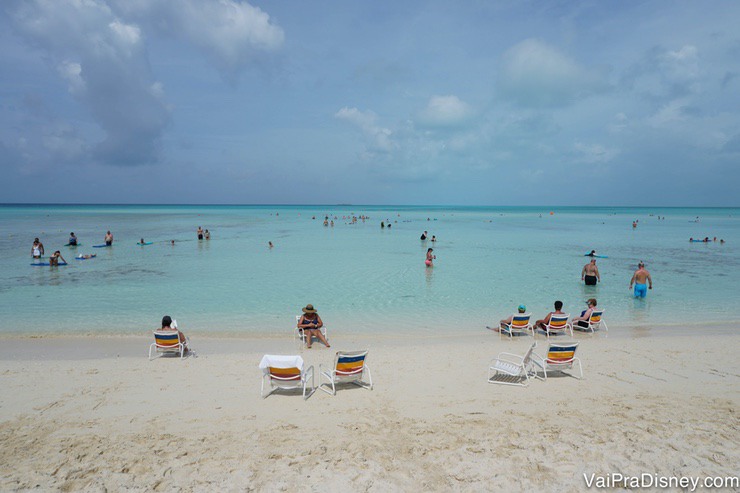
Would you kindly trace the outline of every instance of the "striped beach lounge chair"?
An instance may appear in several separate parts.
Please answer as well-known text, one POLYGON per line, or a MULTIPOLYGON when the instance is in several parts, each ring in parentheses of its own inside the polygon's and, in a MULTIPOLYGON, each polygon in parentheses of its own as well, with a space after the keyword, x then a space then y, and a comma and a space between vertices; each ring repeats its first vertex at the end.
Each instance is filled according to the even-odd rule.
POLYGON ((345 383, 350 383, 367 389, 372 391, 373 385, 370 369, 366 363, 368 350, 361 351, 338 351, 336 354, 334 364, 332 368, 325 370, 320 364, 320 389, 332 395, 336 395, 336 384, 345 383), (325 378, 328 383, 322 383, 325 378), (327 388, 331 384, 331 391, 327 388))
POLYGON ((536 353, 532 353, 532 362, 537 366, 541 368, 544 374, 544 379, 547 380, 547 372, 570 370, 577 364, 580 376, 575 378, 583 379, 583 375, 582 366, 579 358, 575 356, 579 342, 557 343, 550 342, 547 354, 544 358, 536 353))
POLYGON ((534 374, 532 370, 532 357, 533 351, 536 346, 536 341, 530 347, 523 357, 521 356, 505 352, 501 352, 496 359, 492 360, 488 372, 488 382, 496 384, 510 385, 527 386, 529 382, 530 376, 534 374))
POLYGON ((187 338, 184 343, 180 343, 178 331, 167 331, 158 330, 153 331, 155 342, 150 345, 149 350, 149 359, 151 362, 153 353, 178 353, 182 359, 186 350, 189 350, 189 341, 187 338))
POLYGON ((599 329, 603 326, 604 330, 609 331, 605 321, 603 319, 603 314, 605 310, 601 309, 602 310, 593 310, 588 321, 581 321, 574 324, 573 328, 584 331, 589 331, 592 333, 599 329))
POLYGON ((279 390, 290 390, 301 389, 304 400, 311 396, 315 390, 314 370, 313 365, 304 370, 304 363, 302 357, 298 355, 264 355, 258 367, 263 371, 261 390, 261 396, 264 398, 279 390), (270 391, 265 394, 265 381, 269 382, 270 391), (307 396, 309 377, 311 382, 310 389, 307 396))
POLYGON ((534 330, 532 325, 530 322, 531 314, 527 313, 521 314, 522 313, 513 314, 511 323, 500 328, 499 332, 500 336, 505 333, 512 337, 514 333, 519 333, 528 334, 534 336, 534 330))
POLYGON ((571 324, 568 323, 569 314, 560 315, 558 314, 551 314, 549 323, 545 325, 544 329, 543 329, 549 341, 550 336, 553 335, 565 334, 569 331, 571 336, 573 336, 573 332, 571 324))

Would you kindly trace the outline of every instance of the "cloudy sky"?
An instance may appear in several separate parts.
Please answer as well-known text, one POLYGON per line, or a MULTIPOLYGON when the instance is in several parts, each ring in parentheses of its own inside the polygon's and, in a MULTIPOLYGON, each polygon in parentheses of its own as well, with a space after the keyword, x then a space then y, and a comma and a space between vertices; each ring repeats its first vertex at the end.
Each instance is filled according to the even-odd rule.
POLYGON ((740 1, 650 1, 391 1, 87 0, 4 0, 0 9, 0 202, 144 203, 433 204, 492 205, 740 205, 740 1))

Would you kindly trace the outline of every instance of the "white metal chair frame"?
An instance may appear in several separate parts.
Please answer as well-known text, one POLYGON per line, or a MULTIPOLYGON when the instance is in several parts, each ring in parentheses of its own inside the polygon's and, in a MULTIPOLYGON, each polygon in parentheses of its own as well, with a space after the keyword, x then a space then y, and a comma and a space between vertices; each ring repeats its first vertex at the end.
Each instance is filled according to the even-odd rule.
MULTIPOLYGON (((299 328, 298 324, 302 316, 303 315, 296 315, 296 325, 294 331, 294 338, 298 344, 306 344, 306 334, 304 333, 304 329, 299 328)), ((319 328, 324 338, 328 340, 327 329, 325 325, 319 328)))
POLYGON ((579 342, 572 342, 570 343, 550 343, 548 349, 548 356, 551 349, 556 348, 575 347, 573 357, 566 360, 557 361, 551 360, 546 357, 544 358, 536 353, 532 353, 532 362, 543 370, 544 380, 547 380, 547 371, 558 371, 575 378, 582 379, 583 375, 582 365, 580 359, 575 356, 579 342), (563 370, 572 369, 577 362, 579 373, 579 377, 565 373, 563 370))
POLYGON ((491 360, 488 371, 488 383, 526 387, 529 383, 530 376, 535 374, 532 370, 532 361, 531 357, 536 346, 536 341, 530 347, 526 353, 522 356, 506 352, 500 352, 496 359, 491 360), (499 378, 499 374, 504 374, 504 380, 499 378))
POLYGON ((511 339, 513 337, 513 333, 523 333, 534 337, 534 330, 533 326, 531 322, 531 313, 517 313, 512 316, 512 322, 508 324, 503 324, 507 327, 505 329, 499 325, 499 332, 500 338, 505 331, 511 339), (514 318, 518 317, 528 317, 529 320, 526 326, 520 327, 513 327, 514 319, 514 318))
POLYGON ((320 382, 319 389, 332 395, 336 395, 336 384, 341 383, 350 383, 369 390, 373 390, 372 376, 369 368, 367 364, 367 355, 369 350, 351 352, 339 351, 335 354, 334 364, 331 369, 323 370, 323 367, 320 363, 320 382), (366 356, 361 369, 349 372, 342 371, 337 369, 337 365, 340 357, 348 357, 366 356), (328 379, 327 387, 330 382, 332 388, 331 392, 327 389, 323 387, 324 383, 321 383, 324 378, 328 379), (362 379, 367 372, 368 382, 366 382, 362 379))
POLYGON ((156 342, 157 335, 172 335, 173 333, 179 337, 178 332, 155 330, 153 333, 155 338, 155 342, 150 345, 149 350, 149 360, 152 361, 152 353, 155 348, 157 353, 176 353, 180 354, 180 359, 183 359, 186 348, 189 349, 189 340, 187 336, 184 343, 178 340, 178 344, 168 345, 161 345, 156 342))
POLYGON ((584 327, 577 324, 579 323, 572 324, 572 327, 578 330, 585 331, 589 331, 593 334, 596 329, 600 329, 603 324, 603 329, 608 332, 608 328, 606 323, 604 320, 604 309, 600 309, 598 310, 594 309, 587 320, 588 326, 584 327), (591 318, 592 318, 595 312, 599 312, 602 316, 598 322, 591 322, 591 318))
POLYGON ((314 366, 310 366, 306 369, 300 371, 299 379, 294 377, 284 378, 271 374, 269 371, 263 374, 261 389, 261 395, 263 399, 279 390, 293 390, 297 388, 301 388, 304 401, 315 392, 314 366), (269 378, 271 390, 266 394, 264 394, 265 380, 269 378), (307 396, 306 393, 309 375, 311 380, 311 391, 307 396))
POLYGON ((570 314, 551 314, 550 321, 548 324, 545 324, 544 330, 548 340, 549 340, 551 334, 552 335, 564 334, 570 332, 571 337, 573 337, 573 329, 571 324, 566 321, 570 318, 570 314), (563 327, 555 327, 551 326, 553 317, 561 320, 565 319, 566 323, 563 327))

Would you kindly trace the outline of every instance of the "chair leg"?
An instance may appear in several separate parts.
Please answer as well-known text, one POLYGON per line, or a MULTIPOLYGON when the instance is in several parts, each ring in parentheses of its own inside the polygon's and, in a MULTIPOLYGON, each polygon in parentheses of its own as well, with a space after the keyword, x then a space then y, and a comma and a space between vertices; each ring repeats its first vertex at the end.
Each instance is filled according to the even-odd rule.
POLYGON ((583 379, 583 374, 582 365, 580 359, 575 359, 574 361, 578 363, 579 372, 580 376, 578 380, 583 379))

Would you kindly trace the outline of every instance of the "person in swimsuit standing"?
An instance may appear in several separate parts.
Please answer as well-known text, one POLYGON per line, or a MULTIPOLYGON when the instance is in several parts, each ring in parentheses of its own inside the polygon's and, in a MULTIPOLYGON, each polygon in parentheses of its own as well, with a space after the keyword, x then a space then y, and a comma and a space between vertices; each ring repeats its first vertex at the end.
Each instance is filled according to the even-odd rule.
POLYGON ((433 267, 433 260, 437 258, 436 257, 433 253, 433 249, 432 248, 428 248, 426 256, 425 265, 428 267, 433 267))
POLYGON ((112 246, 113 240, 113 236, 109 230, 108 230, 104 238, 104 241, 107 246, 112 246))
POLYGON ((197 236, 198 240, 203 240, 203 236, 204 234, 203 230, 200 225, 197 230, 197 236))
POLYGON ((298 328, 303 330, 304 335, 305 335, 307 348, 312 348, 313 337, 315 336, 327 347, 331 347, 327 340, 320 329, 323 327, 323 322, 311 303, 302 309, 303 314, 297 325, 298 328))
POLYGON ((600 282, 600 275, 598 269, 596 265, 596 259, 592 258, 589 263, 584 266, 582 270, 581 277, 582 281, 585 281, 586 285, 592 286, 597 284, 597 281, 600 282))
POLYGON ((40 257, 44 255, 44 247, 42 243, 40 242, 39 238, 35 238, 32 247, 32 257, 35 259, 42 258, 40 257))
POLYGON ((637 271, 634 273, 630 282, 629 289, 632 289, 634 283, 634 296, 640 298, 646 297, 648 289, 652 289, 652 281, 650 273, 646 270, 643 261, 639 262, 637 271), (649 288, 647 284, 647 283, 649 283, 649 288))

